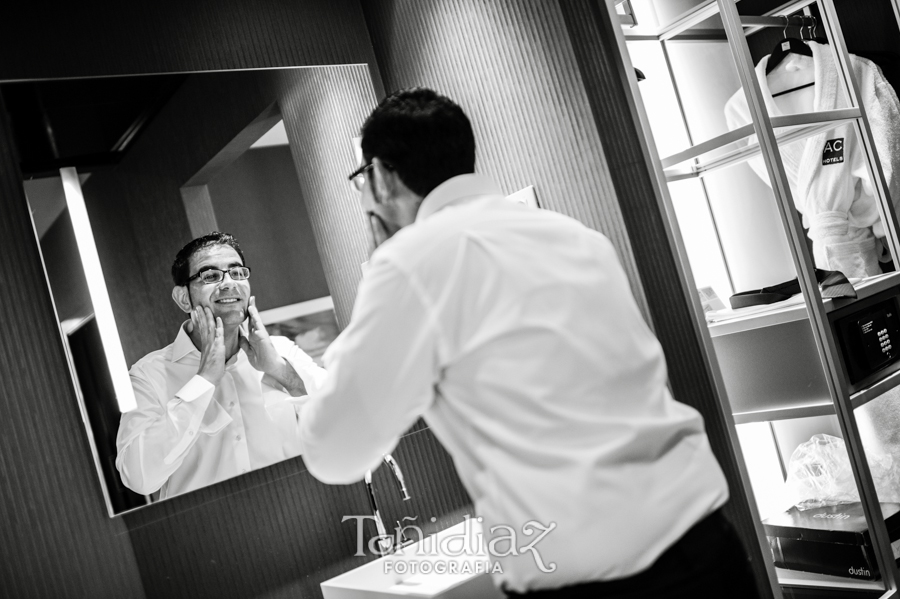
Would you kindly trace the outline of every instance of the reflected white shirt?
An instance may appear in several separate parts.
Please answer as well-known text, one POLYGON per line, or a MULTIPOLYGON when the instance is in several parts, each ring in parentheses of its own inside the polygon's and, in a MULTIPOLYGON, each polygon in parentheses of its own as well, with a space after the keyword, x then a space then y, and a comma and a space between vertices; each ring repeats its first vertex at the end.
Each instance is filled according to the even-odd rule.
MULTIPOLYGON (((292 398, 279 384, 251 366, 242 349, 226 363, 226 373, 216 387, 198 375, 200 353, 182 327, 173 343, 142 358, 129 370, 138 408, 122 415, 118 432, 116 465, 126 486, 141 494, 149 494, 161 489, 160 499, 199 488, 299 455, 301 450, 297 417, 299 406, 308 397, 292 398)), ((308 392, 316 390, 326 374, 298 347, 286 337, 271 336, 274 346, 300 376, 308 392)))
MULTIPOLYGON (((329 377, 300 412, 304 460, 313 475, 330 483, 353 483, 374 467, 421 414, 448 450, 487 530, 503 524, 518 532, 518 548, 537 540, 538 530, 526 535, 523 526, 531 520, 556 527, 534 546, 546 568, 555 563, 555 572, 543 573, 529 550, 498 558, 503 571, 495 580, 515 592, 628 576, 645 569, 690 527, 727 501, 727 484, 709 446, 700 414, 671 398, 666 383, 666 369, 660 345, 642 319, 612 245, 606 237, 565 216, 508 202, 494 183, 481 175, 464 175, 445 182, 424 199, 415 224, 401 230, 374 252, 360 287, 350 324, 324 356, 329 377)), ((509 536, 509 530, 496 529, 496 535, 509 536)), ((505 553, 508 542, 496 546, 505 553)))

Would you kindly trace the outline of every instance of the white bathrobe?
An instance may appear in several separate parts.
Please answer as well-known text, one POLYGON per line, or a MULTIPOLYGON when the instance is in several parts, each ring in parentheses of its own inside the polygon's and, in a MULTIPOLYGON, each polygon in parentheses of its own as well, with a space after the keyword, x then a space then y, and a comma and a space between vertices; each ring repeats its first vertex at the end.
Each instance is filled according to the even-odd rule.
MULTIPOLYGON (((780 147, 794 202, 813 241, 815 263, 818 268, 842 271, 847 277, 863 277, 881 273, 879 258, 885 233, 878 211, 872 178, 866 165, 865 155, 854 123, 848 123, 814 136, 780 147)), ((900 204, 900 189, 894 173, 900 162, 900 101, 878 66, 866 59, 851 55, 851 63, 873 134, 877 152, 895 208, 900 204)), ((810 41, 813 56, 815 83, 813 104, 808 111, 822 111, 850 107, 839 85, 839 74, 829 47, 810 41)), ((734 129, 752 122, 743 90, 739 89, 726 103, 725 114, 729 128, 734 129)), ((782 116, 769 90, 765 71, 768 60, 768 55, 755 66, 769 116, 782 116)), ((750 165, 765 182, 770 182, 761 156, 750 160, 750 165)))

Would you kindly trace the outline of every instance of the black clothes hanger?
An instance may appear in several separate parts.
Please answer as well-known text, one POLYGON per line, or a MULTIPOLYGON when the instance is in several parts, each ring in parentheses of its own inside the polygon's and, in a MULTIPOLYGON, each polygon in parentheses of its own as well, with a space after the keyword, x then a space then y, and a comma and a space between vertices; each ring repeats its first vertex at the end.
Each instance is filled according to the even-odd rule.
POLYGON ((812 51, 807 45, 805 41, 794 37, 788 38, 786 33, 789 26, 789 17, 785 16, 786 23, 784 33, 784 38, 776 46, 770 55, 766 67, 766 73, 767 75, 783 61, 786 56, 792 53, 812 57, 812 51))
MULTIPOLYGON (((813 41, 814 27, 809 27, 810 35, 809 41, 803 37, 803 28, 800 29, 800 39, 794 38, 787 38, 786 34, 788 23, 788 17, 785 16, 786 22, 786 26, 784 32, 784 38, 773 51, 767 63, 766 70, 767 76, 788 54, 793 53, 812 57, 812 49, 808 46, 806 42, 813 41)), ((814 81, 773 94, 772 97, 774 98, 816 85, 814 81)))
POLYGON ((808 83, 773 94, 772 93, 772 97, 774 98, 794 92, 805 88, 810 87, 815 85, 815 81, 808 83))

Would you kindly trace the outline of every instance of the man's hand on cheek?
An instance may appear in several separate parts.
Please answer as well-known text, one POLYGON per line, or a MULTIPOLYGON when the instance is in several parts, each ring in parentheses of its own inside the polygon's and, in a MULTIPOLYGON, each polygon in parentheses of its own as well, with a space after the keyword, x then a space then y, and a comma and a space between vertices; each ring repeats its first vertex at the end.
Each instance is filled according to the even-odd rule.
POLYGON ((253 367, 269 376, 286 389, 291 396, 299 397, 307 394, 304 383, 292 366, 281 356, 275 348, 263 324, 255 305, 255 297, 251 297, 248 312, 250 321, 249 326, 249 332, 246 337, 241 336, 240 345, 247 355, 248 359, 253 367))
POLYGON ((207 308, 197 306, 191 312, 191 326, 199 330, 201 341, 201 357, 197 375, 204 377, 212 384, 217 385, 224 375, 225 364, 224 328, 220 317, 214 318, 211 311, 207 308))
POLYGON ((277 378, 285 363, 283 358, 277 351, 271 341, 255 305, 255 297, 251 297, 248 309, 249 324, 247 336, 241 335, 240 346, 246 354, 251 365, 256 369, 277 378))
POLYGON ((390 237, 390 234, 382 218, 373 212, 369 212, 367 215, 369 221, 370 231, 370 235, 373 246, 372 251, 378 247, 390 237))

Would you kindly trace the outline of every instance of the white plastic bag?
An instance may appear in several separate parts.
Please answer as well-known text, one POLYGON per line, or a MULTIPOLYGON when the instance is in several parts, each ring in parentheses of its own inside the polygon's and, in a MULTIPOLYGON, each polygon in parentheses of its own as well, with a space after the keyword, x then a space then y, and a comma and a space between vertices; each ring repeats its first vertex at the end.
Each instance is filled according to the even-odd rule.
MULTIPOLYGON (((797 508, 801 510, 860 501, 849 458, 843 439, 825 434, 817 434, 796 448, 789 461, 786 484, 788 492, 797 508)), ((893 458, 889 455, 866 454, 880 502, 897 502, 900 498, 900 473, 893 468, 893 458)))

